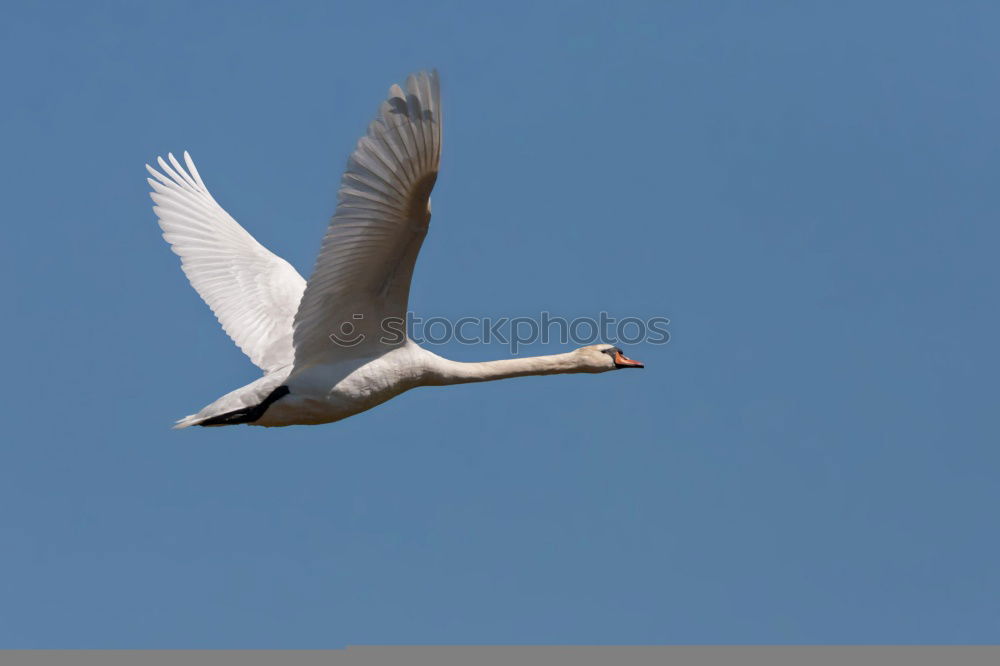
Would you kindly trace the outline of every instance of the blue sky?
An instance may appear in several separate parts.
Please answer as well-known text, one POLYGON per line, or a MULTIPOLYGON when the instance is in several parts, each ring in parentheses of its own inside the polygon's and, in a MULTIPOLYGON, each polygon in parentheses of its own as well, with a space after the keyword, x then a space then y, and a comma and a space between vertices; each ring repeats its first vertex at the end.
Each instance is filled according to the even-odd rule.
MULTIPOLYGON (((0 25, 5 230, 4 429, 0 475, 0 648, 319 648, 372 643, 947 643, 1000 641, 998 504, 997 329, 999 7, 994 3, 701 3, 92 3, 14 3, 0 25), (670 317, 671 343, 626 348, 647 370, 595 376, 547 377, 416 391, 341 423, 318 427, 169 430, 169 424, 257 375, 189 286, 154 224, 142 165, 160 154, 190 150, 215 197, 257 238, 308 276, 333 204, 342 165, 390 84, 423 67, 439 68, 445 101, 444 152, 431 229, 415 273, 410 307, 422 316, 596 315, 670 317)), ((503 345, 433 347, 461 361, 504 357, 503 345)), ((564 351, 553 344, 530 346, 529 354, 564 351)))

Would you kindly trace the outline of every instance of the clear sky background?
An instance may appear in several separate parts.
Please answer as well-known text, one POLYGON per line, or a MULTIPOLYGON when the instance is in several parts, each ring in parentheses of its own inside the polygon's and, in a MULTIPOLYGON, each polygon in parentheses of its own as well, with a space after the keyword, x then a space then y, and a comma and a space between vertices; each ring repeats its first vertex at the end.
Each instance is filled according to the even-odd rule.
MULTIPOLYGON (((7 3, 0 31, 5 312, 0 477, 0 648, 319 648, 372 643, 913 643, 1000 642, 997 251, 1000 160, 1000 6, 993 2, 528 2, 175 2, 7 3), (434 197, 434 219, 416 270, 410 307, 422 316, 596 315, 670 317, 671 343, 626 347, 647 369, 590 376, 547 377, 415 391, 337 425, 285 428, 169 429, 173 421, 258 376, 186 281, 154 222, 143 165, 160 154, 190 150, 217 199, 257 238, 308 276, 333 205, 342 166, 391 83, 427 66, 441 72, 445 114, 443 166, 434 197)), ((461 361, 505 357, 504 345, 432 347, 461 361)), ((530 346, 529 354, 565 351, 552 344, 530 346)))

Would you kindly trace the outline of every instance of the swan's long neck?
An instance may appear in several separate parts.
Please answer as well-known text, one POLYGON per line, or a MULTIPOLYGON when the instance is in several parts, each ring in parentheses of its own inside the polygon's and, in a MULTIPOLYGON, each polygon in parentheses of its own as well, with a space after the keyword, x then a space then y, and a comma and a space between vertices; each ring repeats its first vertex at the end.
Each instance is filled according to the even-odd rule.
POLYGON ((453 361, 434 355, 424 382, 427 385, 446 385, 496 380, 524 376, 557 374, 593 371, 582 367, 577 356, 572 353, 469 363, 453 361))

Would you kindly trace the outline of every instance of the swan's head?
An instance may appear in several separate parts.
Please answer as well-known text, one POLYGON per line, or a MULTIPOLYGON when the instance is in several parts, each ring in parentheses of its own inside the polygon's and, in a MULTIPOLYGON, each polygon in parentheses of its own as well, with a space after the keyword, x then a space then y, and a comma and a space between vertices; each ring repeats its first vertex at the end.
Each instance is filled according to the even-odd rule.
POLYGON ((582 365, 592 372, 601 372, 618 369, 629 368, 644 368, 644 363, 626 357, 621 349, 613 345, 607 344, 597 344, 577 349, 574 353, 580 356, 582 365))

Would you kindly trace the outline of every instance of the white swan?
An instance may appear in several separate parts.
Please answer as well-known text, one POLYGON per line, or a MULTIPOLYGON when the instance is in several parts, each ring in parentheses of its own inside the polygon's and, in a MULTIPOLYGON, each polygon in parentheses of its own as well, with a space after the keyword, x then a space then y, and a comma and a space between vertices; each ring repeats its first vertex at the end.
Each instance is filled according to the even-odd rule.
POLYGON ((167 160, 158 157, 159 171, 147 165, 155 212, 166 239, 181 258, 183 271, 233 340, 265 374, 260 379, 223 396, 197 413, 179 420, 175 427, 245 424, 271 426, 333 422, 369 409, 412 388, 560 373, 596 373, 621 368, 643 368, 610 344, 591 345, 563 354, 476 363, 451 362, 416 345, 403 331, 412 272, 431 217, 429 196, 437 176, 441 142, 440 96, 437 72, 421 72, 408 77, 405 91, 395 84, 351 156, 339 190, 337 209, 327 229, 313 275, 306 282, 289 263, 265 249, 213 199, 187 152, 183 154, 186 169, 170 153, 167 160))

